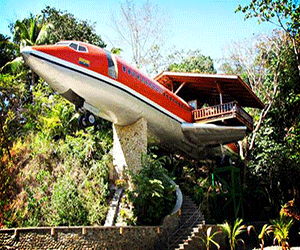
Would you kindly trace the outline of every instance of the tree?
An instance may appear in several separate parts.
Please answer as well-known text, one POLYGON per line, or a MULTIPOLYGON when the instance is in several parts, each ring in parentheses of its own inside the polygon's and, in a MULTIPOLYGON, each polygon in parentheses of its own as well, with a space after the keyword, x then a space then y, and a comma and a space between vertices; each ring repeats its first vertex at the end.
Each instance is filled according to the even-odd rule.
POLYGON ((1 68, 7 63, 11 61, 12 61, 15 56, 16 45, 9 40, 10 38, 1 34, 0 35, 0 68, 1 68))
POLYGON ((299 182, 299 175, 300 173, 298 156, 299 134, 299 110, 300 106, 299 95, 300 91, 299 84, 300 78, 297 71, 297 65, 292 46, 291 41, 282 36, 281 41, 278 45, 280 52, 280 57, 270 55, 270 59, 266 65, 268 72, 264 85, 267 87, 276 84, 277 92, 273 100, 268 113, 265 119, 256 135, 257 140, 253 149, 248 158, 248 168, 251 174, 257 177, 263 185, 267 195, 270 207, 272 207, 272 214, 269 216, 275 216, 279 211, 281 206, 289 200, 294 199, 298 202, 300 189, 299 182), (272 81, 276 78, 276 82, 272 81))
POLYGON ((249 5, 243 6, 239 5, 236 11, 242 11, 245 15, 245 19, 251 18, 253 17, 258 18, 258 22, 270 22, 274 24, 284 30, 287 35, 287 37, 291 40, 298 67, 298 73, 300 77, 300 56, 299 41, 300 19, 300 7, 297 3, 297 1, 291 0, 285 0, 281 1, 275 0, 252 0, 249 5))
POLYGON ((166 21, 163 14, 159 8, 148 0, 141 6, 137 6, 130 0, 126 0, 120 4, 119 16, 113 16, 112 18, 113 28, 116 30, 123 48, 129 48, 133 62, 137 68, 143 67, 155 62, 159 53, 157 53, 150 55, 152 50, 160 50, 164 42, 167 33, 166 28, 166 21))
POLYGON ((170 63, 167 69, 168 71, 179 72, 201 73, 206 73, 215 74, 216 70, 214 69, 213 60, 209 57, 205 56, 201 54, 200 50, 197 50, 193 51, 189 50, 188 52, 180 51, 176 51, 168 57, 169 63, 170 63))
MULTIPOLYGON (((89 224, 101 224, 105 218, 108 204, 106 199, 109 194, 108 181, 108 169, 107 165, 110 160, 108 152, 112 144, 111 133, 106 124, 100 124, 102 131, 92 128, 87 128, 85 132, 78 130, 74 106, 54 92, 43 80, 35 76, 33 85, 29 68, 21 61, 17 64, 13 63, 9 64, 13 68, 7 67, 2 69, 0 77, 0 163, 1 180, 0 215, 0 225, 15 226, 66 224, 82 223, 89 224), (72 213, 68 218, 62 212, 69 212, 69 207, 65 205, 65 211, 59 211, 59 202, 70 195, 76 202, 77 208, 71 209, 72 213), (70 177, 70 183, 75 183, 68 189, 64 189, 64 183, 60 177, 65 175, 70 177), (56 196, 56 204, 50 202, 54 191, 56 196)), ((4 65, 20 55, 20 46, 48 43, 54 43, 59 40, 74 39, 81 40, 98 45, 106 46, 88 22, 78 20, 73 15, 54 10, 49 7, 45 11, 44 15, 31 16, 11 25, 11 29, 14 33, 13 43, 5 37, 1 37, 1 52, 9 56, 9 60, 5 57, 1 57, 4 65), (48 26, 51 31, 45 36, 44 28, 52 19, 54 30, 48 26), (57 35, 56 30, 62 32, 57 35)))
POLYGON ((48 41, 52 43, 55 43, 62 40, 76 40, 89 43, 103 48, 107 46, 102 39, 100 35, 96 34, 95 29, 95 23, 91 23, 87 21, 77 19, 74 15, 65 11, 57 10, 48 6, 41 11, 44 16, 45 20, 53 25, 54 29, 49 33, 48 41))
POLYGON ((279 67, 285 65, 284 58, 281 56, 286 45, 285 33, 279 31, 275 31, 270 35, 260 35, 250 40, 242 41, 233 43, 229 48, 229 59, 226 60, 226 64, 223 64, 223 72, 228 73, 232 73, 241 75, 251 88, 266 105, 259 115, 257 111, 252 113, 255 118, 256 122, 254 130, 251 136, 249 146, 246 155, 254 148, 256 136, 263 122, 274 103, 278 90, 279 67))
POLYGON ((53 25, 45 20, 41 15, 36 15, 34 18, 32 15, 29 19, 25 19, 22 21, 17 20, 15 24, 14 25, 14 33, 15 31, 14 39, 20 46, 21 49, 26 46, 32 46, 36 45, 45 44, 48 42, 49 32, 53 30, 53 25))

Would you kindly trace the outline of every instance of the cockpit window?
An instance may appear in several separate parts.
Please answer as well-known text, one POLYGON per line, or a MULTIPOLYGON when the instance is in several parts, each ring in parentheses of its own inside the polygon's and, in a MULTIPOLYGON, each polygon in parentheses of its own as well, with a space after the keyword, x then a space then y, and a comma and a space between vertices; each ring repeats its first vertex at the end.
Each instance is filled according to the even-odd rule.
POLYGON ((87 47, 83 45, 79 45, 78 43, 69 41, 61 41, 63 42, 59 42, 54 45, 63 46, 68 46, 73 49, 79 52, 88 52, 88 51, 87 47))
POLYGON ((72 43, 68 46, 71 48, 75 50, 79 49, 78 48, 78 44, 74 43, 72 43))
POLYGON ((87 48, 84 46, 79 45, 79 50, 77 51, 83 52, 87 52, 87 48))

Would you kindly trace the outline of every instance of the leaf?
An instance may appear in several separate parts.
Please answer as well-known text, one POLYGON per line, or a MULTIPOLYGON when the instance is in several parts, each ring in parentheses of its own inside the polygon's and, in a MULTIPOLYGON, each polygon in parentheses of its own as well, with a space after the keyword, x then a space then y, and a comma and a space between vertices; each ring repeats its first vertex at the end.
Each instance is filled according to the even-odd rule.
POLYGON ((24 62, 22 57, 18 57, 14 59, 14 60, 7 63, 0 69, 0 71, 2 71, 7 68, 10 68, 13 73, 15 73, 17 70, 24 62))

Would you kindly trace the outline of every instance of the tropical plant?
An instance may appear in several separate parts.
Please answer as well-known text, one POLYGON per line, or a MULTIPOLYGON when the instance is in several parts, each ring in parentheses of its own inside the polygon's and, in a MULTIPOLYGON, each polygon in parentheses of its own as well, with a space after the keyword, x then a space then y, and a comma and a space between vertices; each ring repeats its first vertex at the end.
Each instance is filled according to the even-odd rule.
POLYGON ((87 225, 87 220, 88 212, 84 204, 83 200, 78 191, 78 189, 70 176, 63 176, 65 177, 60 177, 53 187, 53 194, 51 200, 51 204, 53 209, 54 225, 70 226, 75 225, 87 225))
POLYGON ((269 235, 271 231, 272 227, 270 225, 266 224, 264 224, 260 233, 258 236, 259 242, 260 240, 260 244, 261 250, 265 249, 264 248, 264 243, 265 245, 264 237, 269 235))
POLYGON ((36 15, 35 17, 32 16, 28 19, 24 19, 23 21, 17 20, 14 26, 15 36, 15 41, 17 38, 16 42, 20 44, 21 49, 26 46, 31 46, 35 45, 44 44, 48 42, 48 38, 49 32, 53 30, 54 26, 50 23, 46 22, 45 18, 44 17, 40 15, 36 15))
POLYGON ((0 68, 1 68, 7 63, 11 61, 12 61, 15 56, 15 51, 17 47, 16 44, 15 44, 9 40, 10 38, 1 34, 0 35, 0 68))
POLYGON ((171 210, 175 204, 176 195, 175 194, 175 187, 170 183, 168 179, 165 175, 166 171, 162 167, 160 160, 155 158, 154 159, 152 155, 143 157, 143 165, 140 171, 136 174, 130 173, 131 178, 128 178, 132 180, 132 190, 126 190, 129 202, 131 202, 134 208, 133 211, 134 215, 137 219, 137 224, 144 225, 158 225, 164 217, 171 212, 171 210))
MULTIPOLYGON (((17 20, 14 24, 11 24, 11 28, 13 29, 14 33, 14 41, 18 46, 16 49, 16 57, 12 60, 6 63, 1 69, 2 70, 10 68, 13 72, 20 68, 23 63, 22 57, 20 55, 20 50, 26 46, 32 46, 36 45, 45 44, 49 41, 48 38, 49 32, 54 28, 52 24, 47 22, 41 15, 36 15, 35 17, 31 16, 29 19, 25 19, 21 21, 17 20)), ((35 76, 33 70, 31 78, 32 84, 35 84, 35 76)))
POLYGON ((214 231, 216 232, 212 233, 212 227, 208 227, 210 228, 207 228, 206 235, 201 237, 197 236, 197 238, 201 238, 200 239, 205 245, 207 250, 211 249, 210 248, 211 243, 217 247, 219 249, 220 249, 220 245, 215 241, 214 242, 214 237, 218 234, 222 232, 218 231, 214 231))
POLYGON ((274 236, 274 243, 277 241, 280 247, 281 245, 282 249, 283 250, 291 249, 290 248, 288 241, 289 237, 289 232, 294 222, 295 221, 291 218, 283 214, 281 214, 279 219, 271 220, 272 225, 271 226, 269 230, 269 231, 273 232, 274 236))
POLYGON ((235 250, 236 244, 238 244, 240 241, 243 245, 244 244, 244 240, 240 238, 238 238, 242 233, 246 231, 246 228, 249 234, 250 232, 250 231, 253 227, 254 226, 250 226, 246 227, 246 225, 242 225, 243 221, 243 219, 239 219, 237 218, 233 224, 234 225, 229 224, 227 221, 224 223, 220 225, 222 229, 222 230, 227 237, 229 241, 229 243, 231 250, 235 250))

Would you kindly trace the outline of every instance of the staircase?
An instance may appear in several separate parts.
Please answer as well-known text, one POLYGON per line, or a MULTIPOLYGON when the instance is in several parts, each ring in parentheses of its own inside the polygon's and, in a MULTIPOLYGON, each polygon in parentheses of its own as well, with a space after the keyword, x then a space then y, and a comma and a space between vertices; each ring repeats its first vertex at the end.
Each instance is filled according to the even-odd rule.
POLYGON ((171 235, 170 236, 168 240, 168 250, 175 250, 184 249, 184 244, 187 244, 188 239, 192 234, 194 230, 194 228, 198 228, 199 225, 203 223, 204 219, 204 217, 200 210, 191 199, 190 197, 184 195, 181 210, 182 213, 180 218, 179 227, 177 231, 176 231, 171 235))

